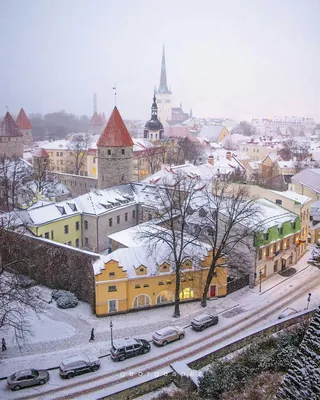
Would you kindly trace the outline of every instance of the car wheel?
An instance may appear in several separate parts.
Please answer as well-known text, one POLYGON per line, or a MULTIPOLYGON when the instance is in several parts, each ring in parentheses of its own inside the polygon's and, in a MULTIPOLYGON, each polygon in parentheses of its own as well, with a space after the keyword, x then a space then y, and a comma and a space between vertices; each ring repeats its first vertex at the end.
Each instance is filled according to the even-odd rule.
POLYGON ((74 377, 75 376, 74 372, 70 372, 67 374, 67 378, 70 379, 74 377))
POLYGON ((41 379, 39 382, 39 385, 41 385, 45 384, 45 380, 41 379))
POLYGON ((126 357, 123 355, 119 357, 119 361, 124 361, 126 357))
POLYGON ((184 338, 186 336, 184 334, 180 334, 179 338, 180 340, 184 338))
POLYGON ((201 326, 200 331, 204 331, 205 330, 205 326, 201 326))
POLYGON ((14 390, 17 391, 21 389, 22 388, 18 385, 16 385, 15 387, 14 385, 14 390))
POLYGON ((144 348, 143 350, 143 354, 145 354, 149 352, 149 349, 148 348, 144 348))
POLYGON ((166 340, 162 342, 162 346, 166 346, 168 343, 166 340))
POLYGON ((91 371, 94 372, 98 371, 99 367, 100 366, 95 365, 93 367, 92 365, 91 371))

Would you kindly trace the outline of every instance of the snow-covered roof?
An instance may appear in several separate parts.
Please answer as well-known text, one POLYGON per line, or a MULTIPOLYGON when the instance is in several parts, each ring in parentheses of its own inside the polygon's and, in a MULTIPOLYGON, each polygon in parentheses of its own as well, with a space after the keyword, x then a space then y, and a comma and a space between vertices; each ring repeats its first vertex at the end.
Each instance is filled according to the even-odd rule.
POLYGON ((226 126, 220 125, 204 125, 201 130, 199 134, 200 137, 202 137, 206 138, 210 141, 217 141, 222 131, 225 127, 226 126))
POLYGON ((69 200, 71 201, 66 201, 53 204, 49 204, 42 207, 32 208, 34 209, 26 210, 33 225, 39 225, 47 223, 51 221, 59 220, 72 215, 77 215, 81 214, 80 210, 77 207, 73 200, 69 200))
POLYGON ((307 187, 308 187, 318 193, 320 193, 320 168, 310 168, 303 170, 296 174, 291 178, 292 182, 293 183, 297 182, 307 187))
POLYGON ((289 190, 281 192, 282 191, 269 190, 272 192, 280 196, 285 197, 303 205, 304 204, 312 200, 310 197, 304 195, 298 194, 296 192, 289 190))
POLYGON ((298 217, 298 215, 266 199, 257 199, 256 202, 260 209, 260 215, 257 215, 255 221, 249 221, 249 225, 261 224, 264 229, 268 229, 275 226, 280 226, 286 222, 294 222, 298 217))

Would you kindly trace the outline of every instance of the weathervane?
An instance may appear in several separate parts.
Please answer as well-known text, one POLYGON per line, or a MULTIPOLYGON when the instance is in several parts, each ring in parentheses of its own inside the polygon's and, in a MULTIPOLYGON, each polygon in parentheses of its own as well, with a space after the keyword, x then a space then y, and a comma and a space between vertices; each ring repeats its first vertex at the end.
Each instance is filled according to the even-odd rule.
POLYGON ((116 88, 116 82, 114 86, 115 87, 113 87, 115 99, 115 108, 116 106, 116 95, 117 97, 116 88))

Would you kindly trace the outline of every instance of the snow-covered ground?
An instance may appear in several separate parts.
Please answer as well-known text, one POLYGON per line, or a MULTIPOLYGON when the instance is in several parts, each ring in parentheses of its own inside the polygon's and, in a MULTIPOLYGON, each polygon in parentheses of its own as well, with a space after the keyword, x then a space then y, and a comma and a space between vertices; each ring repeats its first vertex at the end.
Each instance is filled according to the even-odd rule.
MULTIPOLYGON (((114 371, 119 371, 119 378, 123 377, 124 369, 135 369, 138 363, 150 360, 149 366, 154 366, 156 362, 168 360, 168 368, 172 354, 185 354, 185 358, 193 359, 189 354, 191 348, 187 345, 211 343, 214 349, 224 338, 224 330, 233 327, 237 337, 245 320, 247 324, 245 330, 248 331, 248 321, 251 328, 258 328, 276 320, 279 313, 289 304, 282 304, 281 298, 292 293, 289 306, 301 312, 307 305, 308 286, 312 285, 310 308, 320 305, 320 270, 307 265, 308 253, 295 266, 298 272, 289 278, 277 275, 261 283, 263 292, 259 293, 259 287, 242 289, 224 298, 209 301, 207 310, 220 315, 219 324, 201 333, 195 332, 186 327, 186 338, 163 348, 153 346, 149 354, 119 363, 114 363, 108 355, 110 346, 110 318, 97 318, 92 314, 88 305, 81 302, 75 309, 59 310, 54 303, 49 305, 40 320, 33 315, 34 334, 21 350, 8 338, 8 350, 1 354, 0 376, 4 377, 18 370, 29 368, 54 368, 66 357, 83 353, 104 356, 101 360, 101 367, 98 372, 77 377, 70 381, 61 379, 57 370, 50 371, 50 382, 44 386, 27 389, 17 393, 9 392, 6 388, 5 381, 0 381, 0 399, 35 398, 43 392, 64 386, 67 393, 75 389, 67 389, 67 385, 83 382, 92 378, 101 377, 97 382, 90 383, 95 385, 107 382, 106 374, 110 374, 114 371), (95 327, 96 340, 89 343, 91 327, 95 327), (270 315, 264 315, 269 305, 273 305, 270 315), (217 341, 212 342, 213 335, 217 341), (260 322, 259 315, 264 317, 260 322)), ((150 341, 154 330, 170 325, 188 326, 192 317, 204 311, 199 302, 182 304, 180 320, 172 318, 172 306, 168 307, 126 314, 112 317, 114 338, 131 336, 144 337, 150 341)), ((41 396, 47 400, 58 398, 57 394, 41 396)), ((87 399, 97 398, 97 393, 82 397, 87 399)), ((101 389, 100 394, 106 394, 105 389, 101 389)))

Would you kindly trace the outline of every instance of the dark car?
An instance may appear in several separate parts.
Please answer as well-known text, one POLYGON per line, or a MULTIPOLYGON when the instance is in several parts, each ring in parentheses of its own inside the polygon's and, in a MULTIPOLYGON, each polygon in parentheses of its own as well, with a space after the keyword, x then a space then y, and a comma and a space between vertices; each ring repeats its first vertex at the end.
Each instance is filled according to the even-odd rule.
POLYGON ((7 378, 7 387, 12 390, 16 391, 20 389, 37 385, 42 385, 49 381, 49 373, 45 370, 41 370, 29 369, 27 370, 20 371, 13 374, 7 378))
POLYGON ((64 360, 60 363, 59 370, 60 376, 64 378, 72 378, 76 375, 79 375, 88 372, 93 372, 97 371, 100 367, 100 360, 95 356, 89 356, 84 355, 78 356, 68 358, 64 360))
POLYGON ((219 319, 218 316, 213 315, 206 313, 204 313, 195 317, 191 320, 191 325, 194 330, 198 331, 202 331, 210 326, 215 325, 217 324, 219 319))
POLYGON ((130 358, 138 355, 145 354, 149 352, 151 347, 149 342, 144 339, 126 338, 126 339, 114 341, 111 349, 110 350, 111 358, 116 361, 122 361, 126 359, 126 358, 130 358))

